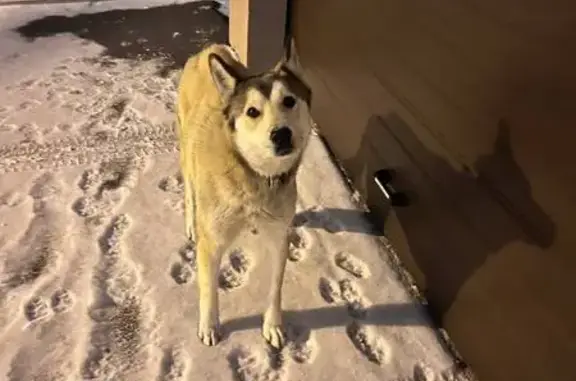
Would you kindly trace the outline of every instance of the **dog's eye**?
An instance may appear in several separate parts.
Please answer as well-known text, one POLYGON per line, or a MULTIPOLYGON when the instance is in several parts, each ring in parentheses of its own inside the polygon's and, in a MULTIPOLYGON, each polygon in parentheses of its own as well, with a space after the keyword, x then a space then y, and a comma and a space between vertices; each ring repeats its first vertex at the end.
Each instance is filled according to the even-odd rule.
POLYGON ((246 114, 248 116, 251 118, 257 118, 261 114, 259 110, 253 107, 251 107, 247 109, 246 114))
POLYGON ((296 99, 294 97, 290 96, 287 96, 283 98, 282 102, 284 107, 290 109, 294 107, 296 103, 296 99))

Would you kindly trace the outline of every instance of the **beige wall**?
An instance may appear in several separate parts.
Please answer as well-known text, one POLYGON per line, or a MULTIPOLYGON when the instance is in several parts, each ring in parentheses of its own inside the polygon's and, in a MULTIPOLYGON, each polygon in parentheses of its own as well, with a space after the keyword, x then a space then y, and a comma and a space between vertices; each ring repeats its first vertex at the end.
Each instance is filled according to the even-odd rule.
POLYGON ((256 72, 266 70, 273 66, 283 56, 287 0, 230 0, 230 21, 229 32, 231 45, 237 50, 241 58, 251 71, 256 72))
POLYGON ((576 273, 576 172, 575 168, 576 118, 576 3, 569 1, 467 1, 441 0, 432 2, 373 0, 294 0, 294 39, 299 59, 314 90, 313 115, 334 151, 352 174, 356 185, 369 199, 370 205, 386 219, 387 234, 429 298, 434 315, 443 322, 461 352, 483 381, 576 381, 576 370, 571 363, 576 357, 576 304, 571 277, 576 273), (381 167, 396 167, 399 175, 395 185, 413 195, 413 206, 387 211, 381 194, 374 186, 370 174, 381 167))

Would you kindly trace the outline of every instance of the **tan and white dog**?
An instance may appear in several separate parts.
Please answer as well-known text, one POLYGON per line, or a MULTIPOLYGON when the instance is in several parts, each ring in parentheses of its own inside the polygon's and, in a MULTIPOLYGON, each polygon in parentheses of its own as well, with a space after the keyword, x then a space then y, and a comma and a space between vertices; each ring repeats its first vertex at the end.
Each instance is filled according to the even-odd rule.
POLYGON ((263 252, 272 276, 268 306, 264 314, 262 334, 272 346, 280 348, 284 341, 281 311, 281 292, 288 251, 288 234, 295 211, 297 195, 295 176, 310 135, 312 124, 310 114, 311 90, 299 76, 282 61, 269 71, 256 75, 249 75, 229 45, 213 44, 190 58, 186 64, 180 80, 178 98, 178 132, 181 170, 185 188, 185 223, 188 237, 196 242, 199 295, 199 315, 198 336, 205 345, 215 345, 220 339, 220 326, 218 296, 218 274, 222 256, 241 236, 251 234, 263 252))

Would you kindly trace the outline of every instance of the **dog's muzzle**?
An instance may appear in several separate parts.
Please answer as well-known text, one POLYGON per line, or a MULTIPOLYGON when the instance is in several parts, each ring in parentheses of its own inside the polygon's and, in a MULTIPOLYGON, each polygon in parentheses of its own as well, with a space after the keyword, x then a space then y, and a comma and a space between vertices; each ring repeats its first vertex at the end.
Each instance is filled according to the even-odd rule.
POLYGON ((294 147, 292 141, 292 131, 287 127, 279 127, 271 131, 270 135, 270 139, 274 146, 274 151, 277 156, 284 156, 289 154, 293 151, 294 147))

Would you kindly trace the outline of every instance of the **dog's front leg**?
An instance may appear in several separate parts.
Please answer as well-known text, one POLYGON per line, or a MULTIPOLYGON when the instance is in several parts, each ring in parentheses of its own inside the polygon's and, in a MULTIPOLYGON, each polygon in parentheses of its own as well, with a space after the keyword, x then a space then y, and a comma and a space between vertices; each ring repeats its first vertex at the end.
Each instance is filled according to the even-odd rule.
POLYGON ((218 286, 217 282, 221 259, 225 248, 223 242, 218 242, 214 240, 212 235, 201 232, 197 238, 197 257, 198 277, 199 303, 199 313, 198 336, 202 343, 208 346, 216 345, 220 339, 219 301, 218 298, 218 286))
POLYGON ((275 348, 281 348, 284 344, 285 337, 284 336, 282 320, 282 308, 281 304, 283 283, 286 264, 288 256, 288 236, 286 227, 276 229, 276 234, 271 234, 270 247, 268 253, 270 256, 269 260, 273 263, 271 284, 268 307, 264 315, 262 333, 267 342, 275 348))

